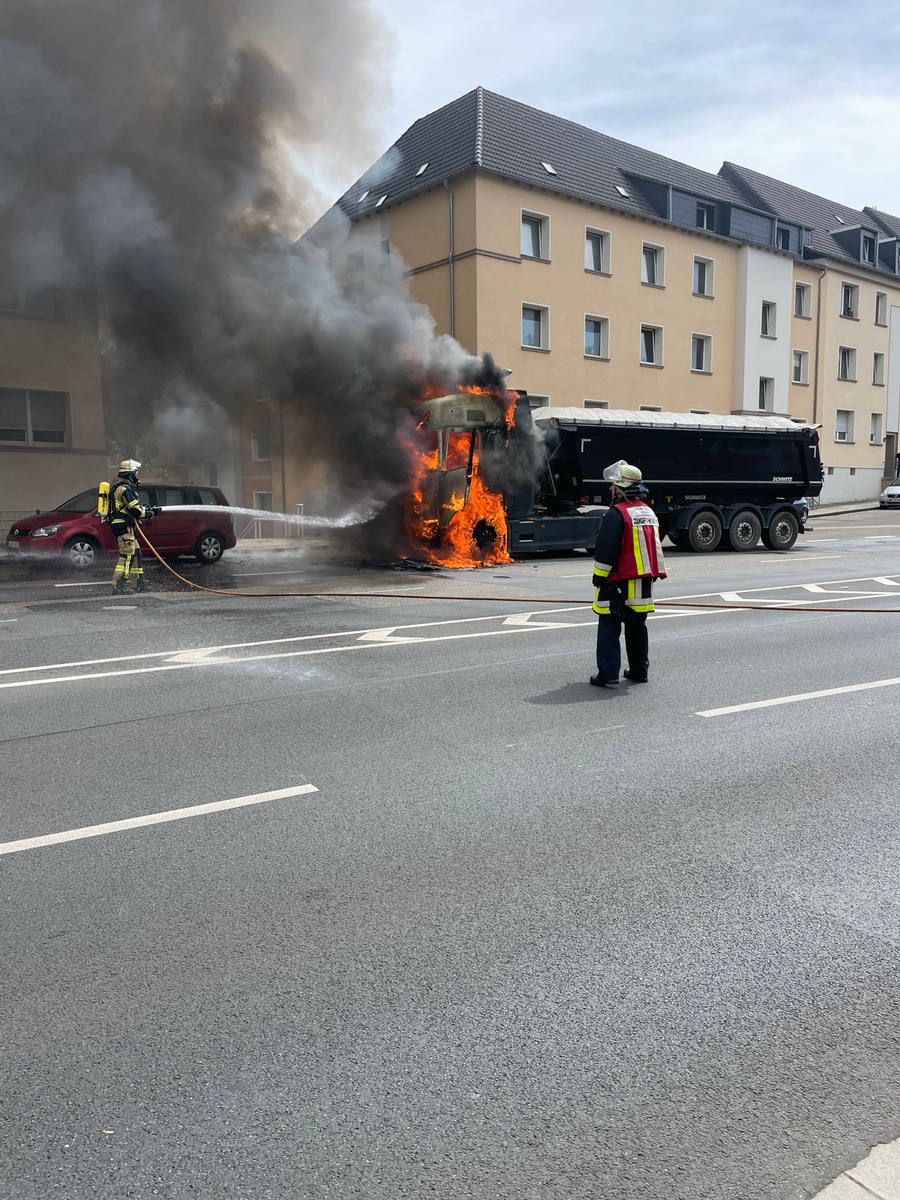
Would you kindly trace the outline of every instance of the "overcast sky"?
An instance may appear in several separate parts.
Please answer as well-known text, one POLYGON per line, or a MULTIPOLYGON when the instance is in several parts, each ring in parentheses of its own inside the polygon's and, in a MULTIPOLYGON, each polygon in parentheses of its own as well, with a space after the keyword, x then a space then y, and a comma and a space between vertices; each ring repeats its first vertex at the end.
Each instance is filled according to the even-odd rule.
MULTIPOLYGON (((835 0, 694 0, 676 5, 664 0, 374 0, 392 33, 393 56, 384 58, 384 93, 371 101, 382 106, 383 141, 372 160, 417 119, 478 85, 715 173, 726 158, 858 208, 867 203, 900 214, 900 71, 900 1, 835 0)), ((335 181, 339 192, 356 180, 357 173, 335 181)))

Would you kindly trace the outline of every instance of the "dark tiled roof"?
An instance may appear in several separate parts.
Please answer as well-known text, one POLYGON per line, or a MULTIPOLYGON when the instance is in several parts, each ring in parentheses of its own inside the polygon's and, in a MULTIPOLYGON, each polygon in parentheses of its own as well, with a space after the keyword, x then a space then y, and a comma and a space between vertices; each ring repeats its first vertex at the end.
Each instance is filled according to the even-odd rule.
POLYGON ((752 207, 728 180, 610 137, 593 130, 479 87, 414 123, 379 161, 337 202, 351 220, 373 212, 381 195, 387 195, 386 205, 401 200, 476 168, 549 190, 638 215, 659 217, 659 212, 642 192, 639 180, 649 180, 682 189, 700 197, 752 207), (429 165, 421 175, 416 174, 425 162, 429 165), (553 175, 544 168, 545 161, 553 168, 553 175), (363 191, 369 194, 360 202, 363 191))
POLYGON ((890 237, 896 237, 900 238, 900 217, 895 216, 867 206, 864 211, 871 222, 890 237))

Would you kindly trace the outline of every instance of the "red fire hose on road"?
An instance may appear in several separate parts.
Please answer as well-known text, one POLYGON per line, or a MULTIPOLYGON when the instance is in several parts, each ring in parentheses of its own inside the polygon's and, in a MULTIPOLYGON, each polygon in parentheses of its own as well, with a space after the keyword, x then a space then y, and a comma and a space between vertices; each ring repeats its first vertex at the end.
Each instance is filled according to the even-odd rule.
MULTIPOLYGON (((381 592, 374 591, 354 592, 290 591, 251 593, 228 589, 211 588, 195 583, 181 575, 158 553, 140 526, 136 524, 139 535, 160 564, 175 577, 190 588, 206 593, 233 597, 256 598, 344 598, 348 599, 373 598, 448 601, 468 601, 525 604, 554 604, 573 605, 573 598, 488 596, 470 595, 435 595, 425 596, 415 593, 381 592)), ((745 603, 726 604, 726 603, 655 600, 654 607, 677 607, 693 609, 705 609, 774 611, 900 614, 900 608, 881 608, 804 606, 794 605, 787 606, 745 603)), ((592 601, 584 601, 585 606, 589 606, 592 601)))

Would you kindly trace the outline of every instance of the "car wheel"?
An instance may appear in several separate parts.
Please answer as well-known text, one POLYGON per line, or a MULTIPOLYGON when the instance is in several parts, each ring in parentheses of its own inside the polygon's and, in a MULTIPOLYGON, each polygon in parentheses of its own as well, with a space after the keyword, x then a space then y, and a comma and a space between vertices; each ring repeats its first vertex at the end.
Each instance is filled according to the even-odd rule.
POLYGON ((734 516, 728 531, 729 541, 733 549, 737 551, 748 551, 756 547, 761 533, 761 523, 759 517, 750 510, 742 510, 734 516))
POLYGON ((718 514, 711 510, 703 510, 695 515, 691 520, 687 530, 687 540, 690 548, 696 552, 710 552, 716 549, 721 539, 722 531, 722 522, 718 514))
POLYGON ((200 536, 195 547, 195 558, 202 564, 207 565, 215 563, 222 557, 225 549, 224 543, 218 534, 211 532, 206 532, 200 536))
POLYGON ((100 555, 100 544, 88 536, 76 536, 68 541, 64 548, 63 557, 70 566, 78 570, 85 570, 95 565, 100 555))
POLYGON ((783 510, 775 515, 768 529, 763 530, 762 535, 763 542, 771 551, 784 551, 790 549, 796 542, 799 530, 799 524, 794 513, 787 510, 783 510))

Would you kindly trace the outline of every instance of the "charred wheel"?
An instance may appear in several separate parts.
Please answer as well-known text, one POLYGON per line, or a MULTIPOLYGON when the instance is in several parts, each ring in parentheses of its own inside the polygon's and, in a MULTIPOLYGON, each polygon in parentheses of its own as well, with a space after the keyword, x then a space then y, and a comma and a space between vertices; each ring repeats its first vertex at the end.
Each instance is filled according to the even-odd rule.
POLYGON ((799 533, 799 523, 797 517, 792 511, 785 509, 776 513, 767 529, 763 530, 762 537, 764 543, 770 550, 781 551, 790 549, 796 541, 799 533))
POLYGON ((476 522, 472 531, 472 537, 479 550, 484 551, 490 550, 494 546, 498 539, 497 531, 494 525, 489 521, 483 518, 476 522))
POLYGON ((737 551, 748 551, 753 549, 759 542, 762 526, 759 517, 751 510, 747 509, 736 513, 729 527, 728 534, 731 547, 737 551))
POLYGON ((691 549, 697 552, 711 552, 717 548, 721 540, 723 527, 720 516, 712 510, 703 510, 694 515, 687 528, 687 542, 691 549))

